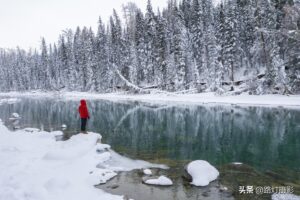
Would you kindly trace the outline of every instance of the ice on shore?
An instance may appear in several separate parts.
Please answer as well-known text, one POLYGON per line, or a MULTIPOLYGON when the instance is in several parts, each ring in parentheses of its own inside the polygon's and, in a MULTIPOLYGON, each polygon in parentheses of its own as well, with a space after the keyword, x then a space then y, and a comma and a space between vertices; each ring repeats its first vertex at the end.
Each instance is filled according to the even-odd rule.
POLYGON ((300 200, 300 196, 295 195, 291 194, 273 194, 272 196, 272 200, 300 200))
MULTIPOLYGON (((79 100, 83 98, 88 99, 100 99, 114 101, 125 100, 134 101, 163 103, 196 104, 205 104, 209 103, 214 104, 221 104, 251 106, 253 105, 267 107, 276 107, 280 106, 287 107, 291 107, 299 109, 300 105, 300 95, 278 95, 274 94, 266 95, 249 95, 245 94, 237 95, 219 96, 211 92, 207 93, 187 94, 178 94, 174 93, 168 94, 150 94, 128 95, 121 93, 98 94, 87 92, 62 92, 60 96, 66 99, 70 99, 72 100, 77 99, 79 100)), ((51 97, 55 96, 56 92, 32 92, 24 92, 22 93, 18 92, 0 93, 0 97, 3 96, 7 96, 16 98, 17 97, 51 97)), ((1 99, 0 102, 1 105, 1 99)))
POLYGON ((17 113, 12 113, 12 117, 16 119, 19 119, 20 117, 21 116, 17 113))
POLYGON ((61 131, 54 131, 50 133, 53 135, 56 136, 62 136, 64 133, 61 131))
POLYGON ((21 118, 19 114, 17 113, 12 113, 11 117, 8 119, 12 121, 17 121, 21 118))
POLYGON ((32 132, 30 133, 36 132, 40 132, 40 129, 34 128, 25 128, 24 131, 27 132, 32 132))
POLYGON ((106 200, 123 200, 122 196, 109 194, 101 190, 94 187, 94 185, 101 184, 116 176, 118 171, 125 170, 159 167, 161 165, 155 165, 148 162, 132 160, 124 157, 111 150, 109 145, 101 144, 101 135, 94 133, 73 135, 68 141, 56 141, 54 137, 62 132, 53 132, 37 131, 37 129, 28 129, 19 130, 14 132, 10 131, 0 122, 0 199, 11 200, 27 199, 28 200, 63 200, 67 199, 78 200, 86 199, 93 200, 105 199, 106 200))
POLYGON ((143 172, 145 175, 152 175, 152 171, 149 169, 144 169, 143 172))
POLYGON ((187 172, 191 175, 192 179, 192 180, 191 184, 197 186, 207 186, 210 182, 216 180, 219 175, 219 173, 217 169, 209 163, 207 161, 201 160, 197 160, 188 164, 187 168, 187 172))
POLYGON ((0 99, 0 105, 4 103, 11 104, 18 103, 16 102, 22 101, 20 99, 16 98, 2 98, 4 99, 0 99))
POLYGON ((238 162, 232 162, 233 165, 242 165, 244 163, 238 162))
POLYGON ((171 181, 169 178, 168 178, 164 176, 160 176, 159 178, 155 179, 149 179, 145 181, 145 183, 151 185, 155 185, 168 186, 173 185, 172 179, 171 181))

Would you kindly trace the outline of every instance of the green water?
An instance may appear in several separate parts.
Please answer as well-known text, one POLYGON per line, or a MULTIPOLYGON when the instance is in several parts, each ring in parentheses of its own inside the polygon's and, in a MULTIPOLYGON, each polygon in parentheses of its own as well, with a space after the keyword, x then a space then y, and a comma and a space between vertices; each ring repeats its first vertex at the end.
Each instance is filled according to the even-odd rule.
MULTIPOLYGON (((191 160, 201 159, 206 160, 220 169, 226 170, 226 166, 232 162, 241 162, 249 166, 262 175, 262 184, 275 183, 277 179, 284 183, 300 185, 300 110, 295 109, 252 107, 248 107, 217 105, 180 105, 164 104, 160 105, 147 103, 131 102, 114 102, 99 100, 88 101, 91 118, 88 124, 88 130, 101 133, 105 142, 111 145, 113 149, 129 157, 167 164, 172 167, 182 166, 191 160)), ((20 102, 13 104, 0 104, 0 118, 12 129, 15 125, 8 119, 14 111, 22 116, 16 126, 41 128, 47 130, 59 130, 62 124, 66 124, 68 128, 64 130, 66 139, 79 131, 79 117, 77 111, 79 101, 71 101, 47 98, 37 99, 23 98, 20 102)))

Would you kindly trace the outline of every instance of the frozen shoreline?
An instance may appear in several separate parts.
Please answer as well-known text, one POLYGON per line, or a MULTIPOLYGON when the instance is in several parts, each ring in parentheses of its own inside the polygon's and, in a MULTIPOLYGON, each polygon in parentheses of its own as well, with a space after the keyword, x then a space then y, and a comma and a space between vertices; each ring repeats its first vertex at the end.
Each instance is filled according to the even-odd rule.
POLYGON ((22 199, 35 200, 63 200, 67 199, 78 200, 86 199, 93 200, 101 199, 110 200, 122 200, 123 196, 112 195, 94 187, 97 184, 104 183, 115 176, 120 171, 130 171, 134 169, 151 168, 166 168, 165 165, 152 164, 148 162, 139 160, 133 160, 120 155, 110 149, 109 145, 99 143, 102 135, 94 133, 73 135, 68 141, 56 141, 55 136, 58 132, 48 132, 36 130, 29 132, 24 129, 13 132, 7 129, 0 120, 0 200, 18 200, 22 199))
POLYGON ((83 98, 92 100, 92 99, 96 100, 97 99, 115 101, 136 101, 152 103, 163 103, 186 104, 219 104, 232 105, 251 106, 274 107, 287 107, 291 108, 300 109, 300 95, 292 95, 288 96, 280 95, 246 95, 244 94, 236 96, 217 96, 213 93, 187 94, 153 94, 135 95, 120 93, 99 94, 95 93, 79 92, 24 92, 25 93, 17 92, 10 92, 8 93, 0 93, 0 97, 53 97, 64 98, 68 100, 77 100, 83 98))

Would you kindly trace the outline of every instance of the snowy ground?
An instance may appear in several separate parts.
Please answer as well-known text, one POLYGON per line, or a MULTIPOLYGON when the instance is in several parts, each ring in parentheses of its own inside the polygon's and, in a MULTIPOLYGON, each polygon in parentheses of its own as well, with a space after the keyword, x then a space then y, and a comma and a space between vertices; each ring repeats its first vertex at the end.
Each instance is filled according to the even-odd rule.
POLYGON ((122 156, 111 150, 109 145, 98 143, 102 136, 96 133, 82 134, 75 135, 69 141, 56 141, 55 136, 58 132, 40 132, 36 130, 32 132, 21 130, 14 132, 10 131, 0 122, 0 200, 54 200, 64 200, 68 199, 77 200, 87 199, 92 200, 120 200, 124 197, 109 194, 95 188, 94 185, 105 182, 115 176, 116 176, 118 171, 125 171, 142 168, 167 168, 163 165, 157 165, 142 161, 132 160, 122 156))
POLYGON ((12 104, 16 103, 20 101, 20 99, 14 98, 9 98, 7 99, 0 99, 0 105, 4 103, 12 104))
POLYGON ((233 104, 249 106, 250 105, 272 107, 277 107, 279 106, 295 108, 300 108, 300 95, 282 96, 284 95, 248 95, 244 94, 236 96, 218 96, 213 93, 189 94, 173 94, 169 93, 163 94, 159 93, 159 94, 134 95, 130 95, 122 93, 102 94, 91 93, 75 92, 56 93, 28 92, 24 93, 14 92, 8 93, 0 93, 0 97, 2 96, 17 97, 25 96, 36 97, 57 97, 69 99, 79 99, 83 98, 88 99, 99 99, 115 101, 123 100, 136 101, 148 102, 155 103, 161 103, 163 102, 168 103, 191 104, 233 104))
POLYGON ((295 195, 291 194, 273 194, 272 196, 272 200, 300 200, 300 196, 295 195))

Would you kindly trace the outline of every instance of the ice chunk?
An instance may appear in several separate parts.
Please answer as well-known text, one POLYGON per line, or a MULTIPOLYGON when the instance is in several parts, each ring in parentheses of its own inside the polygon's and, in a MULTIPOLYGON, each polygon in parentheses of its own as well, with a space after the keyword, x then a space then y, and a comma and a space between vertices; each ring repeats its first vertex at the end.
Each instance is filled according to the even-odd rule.
POLYGON ((113 172, 115 171, 104 169, 98 169, 96 170, 91 172, 89 178, 89 182, 93 185, 99 184, 103 184, 117 175, 117 173, 113 172))
POLYGON ((21 118, 19 114, 17 113, 12 113, 11 118, 10 116, 9 120, 13 121, 17 120, 21 118))
POLYGON ((20 115, 17 113, 12 113, 12 117, 15 118, 20 118, 20 115))
POLYGON ((40 130, 41 129, 33 128, 25 128, 24 131, 29 132, 39 132, 40 130))
POLYGON ((187 172, 192 176, 192 180, 191 184, 197 186, 207 186, 210 182, 216 180, 219 175, 219 173, 217 169, 209 163, 207 161, 201 160, 197 160, 188 164, 187 168, 187 172))
POLYGON ((145 175, 152 175, 152 171, 149 169, 144 169, 143 172, 145 175))
POLYGON ((160 164, 153 164, 145 161, 139 160, 133 160, 129 158, 122 156, 114 151, 112 150, 108 151, 111 153, 111 159, 104 164, 111 166, 109 167, 115 171, 130 171, 135 169, 150 168, 155 168, 168 169, 168 166, 160 164))
POLYGON ((54 131, 49 133, 53 134, 51 135, 58 136, 62 136, 64 133, 61 131, 54 131))
POLYGON ((111 147, 110 145, 106 144, 97 143, 96 146, 96 151, 99 153, 101 153, 109 150, 111 147))
POLYGON ((149 179, 145 181, 146 184, 155 185, 159 185, 168 186, 173 185, 172 179, 171 181, 169 178, 168 178, 164 176, 160 176, 159 178, 155 179, 149 179))
POLYGON ((0 104, 4 103, 11 104, 18 103, 16 102, 22 101, 20 99, 16 98, 7 98, 3 99, 0 99, 0 104))
POLYGON ((300 196, 295 195, 291 194, 273 194, 272 196, 272 200, 300 200, 300 196))

